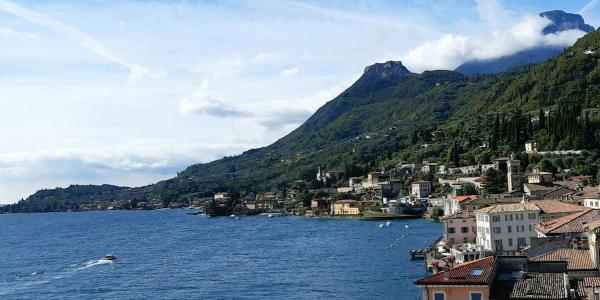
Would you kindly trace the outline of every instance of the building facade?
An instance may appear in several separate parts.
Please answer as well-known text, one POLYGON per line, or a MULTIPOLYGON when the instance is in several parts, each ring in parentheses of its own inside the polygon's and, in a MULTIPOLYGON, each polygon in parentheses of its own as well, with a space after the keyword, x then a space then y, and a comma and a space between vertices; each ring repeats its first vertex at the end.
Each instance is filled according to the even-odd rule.
POLYGON ((540 216, 540 209, 535 205, 531 203, 517 203, 513 204, 499 204, 481 209, 475 211, 476 222, 477 226, 477 245, 488 251, 493 251, 497 253, 503 253, 510 254, 518 251, 529 244, 531 238, 537 236, 535 225, 539 222, 540 216))

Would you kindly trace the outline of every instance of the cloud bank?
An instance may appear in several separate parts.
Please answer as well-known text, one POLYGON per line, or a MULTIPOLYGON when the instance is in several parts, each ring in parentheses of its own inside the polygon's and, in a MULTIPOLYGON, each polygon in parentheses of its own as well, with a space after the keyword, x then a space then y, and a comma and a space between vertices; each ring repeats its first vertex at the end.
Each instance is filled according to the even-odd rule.
POLYGON ((482 36, 469 36, 457 34, 448 34, 436 40, 430 41, 408 52, 402 59, 409 69, 416 72, 427 70, 446 69, 451 71, 466 61, 491 59, 511 55, 521 51, 541 46, 552 46, 559 47, 571 45, 586 33, 580 30, 571 30, 559 32, 555 34, 542 34, 543 29, 552 23, 549 19, 535 15, 527 15, 516 24, 504 30, 497 30, 482 36))

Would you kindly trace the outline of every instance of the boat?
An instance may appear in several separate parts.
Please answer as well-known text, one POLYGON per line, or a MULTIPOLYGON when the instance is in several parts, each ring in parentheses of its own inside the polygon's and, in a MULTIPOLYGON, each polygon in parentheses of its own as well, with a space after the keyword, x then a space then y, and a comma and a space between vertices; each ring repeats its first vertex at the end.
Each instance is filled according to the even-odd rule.
POLYGON ((118 258, 114 255, 112 254, 108 254, 106 255, 101 259, 103 260, 107 260, 112 261, 117 259, 118 258))
POLYGON ((386 226, 383 224, 379 224, 378 226, 379 228, 383 228, 386 226))
POLYGON ((271 214, 269 214, 268 217, 271 218, 274 216, 271 214))
POLYGON ((387 221, 389 222, 385 222, 387 223, 384 225, 389 226, 393 223, 391 221, 387 221))
POLYGON ((407 229, 411 228, 410 227, 410 225, 409 224, 405 224, 404 228, 405 227, 407 229))
POLYGON ((237 216, 234 214, 232 214, 228 217, 234 218, 237 216))

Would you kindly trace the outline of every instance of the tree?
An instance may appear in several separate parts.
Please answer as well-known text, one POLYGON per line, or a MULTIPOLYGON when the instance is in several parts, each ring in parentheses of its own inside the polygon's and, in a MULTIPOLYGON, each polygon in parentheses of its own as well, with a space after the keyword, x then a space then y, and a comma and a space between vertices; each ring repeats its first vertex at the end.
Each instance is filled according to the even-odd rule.
POLYGON ((546 129, 546 124, 545 113, 543 109, 541 107, 539 110, 538 119, 539 117, 538 124, 538 130, 541 130, 546 129))
POLYGON ((455 139, 454 143, 453 159, 454 166, 456 167, 460 167, 460 150, 457 142, 455 139))

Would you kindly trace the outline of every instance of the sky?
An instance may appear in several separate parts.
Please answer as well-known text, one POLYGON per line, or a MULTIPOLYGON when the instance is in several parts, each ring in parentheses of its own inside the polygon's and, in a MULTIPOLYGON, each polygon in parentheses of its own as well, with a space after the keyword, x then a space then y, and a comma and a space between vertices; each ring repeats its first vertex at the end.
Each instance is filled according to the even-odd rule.
POLYGON ((541 31, 549 21, 538 16, 539 12, 556 9, 582 14, 589 25, 600 26, 600 0, 573 1, 463 0, 437 1, 416 0, 408 1, 293 1, 289 0, 225 1, 82 1, 0 0, 0 203, 12 203, 41 189, 78 184, 112 184, 124 186, 141 186, 172 177, 189 165, 213 160, 270 144, 296 128, 321 106, 351 85, 369 64, 399 59, 413 72, 435 69, 454 69, 464 61, 498 57, 540 45, 569 45, 584 34, 575 30, 543 37, 541 31))

